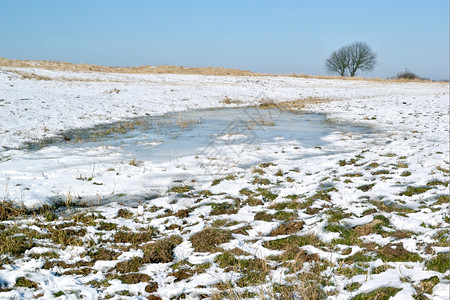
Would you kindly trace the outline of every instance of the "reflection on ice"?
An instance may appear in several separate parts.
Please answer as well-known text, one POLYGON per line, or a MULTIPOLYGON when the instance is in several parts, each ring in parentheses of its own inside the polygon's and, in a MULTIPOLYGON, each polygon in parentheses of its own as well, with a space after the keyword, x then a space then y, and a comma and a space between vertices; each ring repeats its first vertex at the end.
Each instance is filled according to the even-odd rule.
MULTIPOLYGON (((43 146, 57 146, 66 153, 82 148, 85 155, 96 155, 100 149, 122 157, 158 163, 172 160, 179 157, 198 154, 199 149, 210 146, 216 147, 243 144, 251 144, 272 143, 278 141, 296 141, 306 148, 322 146, 328 142, 323 138, 335 131, 365 133, 369 132, 369 128, 358 126, 332 123, 327 120, 325 114, 297 113, 283 111, 273 108, 264 110, 253 107, 204 110, 194 110, 187 112, 167 114, 163 116, 140 118, 115 124, 103 125, 93 128, 64 133, 62 138, 48 142, 43 146)), ((38 144, 29 147, 36 149, 38 144)))

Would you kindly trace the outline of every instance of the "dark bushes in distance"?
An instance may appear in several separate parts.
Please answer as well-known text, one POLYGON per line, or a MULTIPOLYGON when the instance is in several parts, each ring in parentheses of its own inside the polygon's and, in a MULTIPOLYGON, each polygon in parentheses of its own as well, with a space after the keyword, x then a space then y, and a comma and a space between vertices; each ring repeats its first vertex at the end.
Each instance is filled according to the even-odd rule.
POLYGON ((417 74, 412 72, 407 69, 404 70, 404 71, 397 73, 397 74, 394 78, 394 79, 398 79, 415 80, 429 80, 429 79, 418 76, 417 74))

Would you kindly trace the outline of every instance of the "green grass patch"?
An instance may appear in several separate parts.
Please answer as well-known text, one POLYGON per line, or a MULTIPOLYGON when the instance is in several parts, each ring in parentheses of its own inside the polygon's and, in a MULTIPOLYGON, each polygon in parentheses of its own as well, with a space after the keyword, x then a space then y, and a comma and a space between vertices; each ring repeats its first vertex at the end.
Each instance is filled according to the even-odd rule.
POLYGON ((98 229, 104 231, 109 231, 116 230, 117 228, 117 224, 113 223, 105 222, 100 222, 98 226, 98 229))
POLYGON ((174 186, 166 192, 170 192, 179 194, 186 193, 194 189, 192 186, 184 185, 180 185, 182 186, 174 186))
POLYGON ((336 274, 344 276, 348 278, 351 278, 357 275, 360 275, 367 274, 367 270, 366 269, 359 266, 351 266, 353 267, 348 266, 344 266, 344 267, 339 268, 336 270, 336 274))
POLYGON ((241 287, 252 286, 258 285, 264 282, 267 275, 269 273, 270 267, 268 266, 266 261, 258 258, 238 261, 238 269, 241 273, 241 277, 236 281, 237 286, 241 287))
POLYGON ((329 224, 324 228, 328 231, 333 232, 337 232, 340 234, 340 238, 336 239, 334 239, 332 243, 334 244, 355 245, 361 245, 362 243, 359 239, 355 231, 351 228, 346 228, 346 227, 334 224, 329 224))
POLYGON ((268 207, 271 209, 280 210, 288 209, 291 209, 295 210, 296 209, 300 209, 304 208, 302 203, 295 201, 286 201, 288 202, 283 202, 275 203, 268 207))
POLYGON ((384 226, 388 226, 390 223, 389 219, 386 217, 382 215, 378 215, 374 216, 374 220, 375 219, 382 221, 381 225, 384 226))
POLYGON ((343 219, 351 216, 351 214, 349 213, 344 213, 342 209, 340 208, 336 208, 338 209, 331 209, 326 212, 327 215, 329 215, 328 220, 329 223, 336 223, 343 219))
POLYGON ((270 269, 265 260, 259 259, 237 259, 231 251, 225 251, 216 257, 215 262, 222 268, 227 272, 231 271, 235 271, 241 273, 241 277, 235 283, 240 287, 252 286, 260 284, 264 281, 270 269))
POLYGON ((367 251, 360 251, 351 256, 349 256, 343 259, 344 263, 349 264, 359 263, 366 262, 370 262, 376 260, 377 258, 376 256, 366 252, 367 251))
POLYGON ((36 289, 38 286, 39 285, 35 282, 28 279, 24 277, 19 277, 16 279, 15 286, 18 287, 23 287, 32 289, 36 289))
POLYGON ((378 210, 374 208, 370 208, 372 209, 367 209, 363 211, 362 215, 364 216, 369 215, 376 213, 377 213, 378 210))
POLYGON ((388 170, 379 170, 377 171, 371 172, 371 174, 375 176, 378 175, 385 175, 390 174, 390 171, 388 170))
POLYGON ((28 236, 24 234, 16 234, 17 230, 15 226, 6 230, 0 230, 0 254, 9 254, 13 256, 17 256, 23 254, 26 250, 31 249, 34 245, 33 238, 32 236, 28 236))
POLYGON ((268 189, 260 189, 262 188, 258 189, 258 190, 262 196, 266 201, 271 201, 275 200, 278 196, 278 194, 273 193, 268 189))
POLYGON ((450 203, 450 195, 443 195, 439 196, 437 200, 434 204, 435 205, 447 204, 450 203))
POLYGON ((389 244, 382 247, 378 250, 378 254, 381 259, 385 262, 415 262, 419 261, 419 262, 423 260, 418 254, 411 252, 410 252, 405 249, 404 248, 402 243, 397 243, 399 244, 389 244))
POLYGON ((255 194, 255 192, 248 189, 249 188, 245 188, 243 189, 242 189, 238 192, 242 195, 249 196, 251 196, 255 194))
POLYGON ((305 204, 305 205, 309 204, 308 206, 312 205, 312 203, 316 200, 323 200, 328 202, 331 201, 331 197, 329 194, 330 192, 334 192, 338 190, 335 188, 328 188, 330 189, 321 190, 317 192, 312 196, 308 198, 305 204))
POLYGON ((446 182, 445 182, 438 180, 432 180, 427 183, 427 186, 436 186, 441 185, 447 187, 448 187, 449 183, 448 181, 446 182))
POLYGON ((424 193, 432 188, 428 187, 418 187, 408 186, 406 190, 398 195, 403 196, 407 196, 411 197, 411 196, 420 194, 424 193))
POLYGON ((426 262, 425 266, 426 264, 427 269, 443 273, 449 270, 450 262, 450 255, 447 253, 438 253, 436 256, 426 262))
POLYGON ((277 220, 286 221, 286 222, 294 220, 297 218, 297 214, 294 212, 278 211, 272 216, 277 220))
POLYGON ((395 203, 383 202, 384 201, 374 200, 370 200, 369 202, 377 207, 378 210, 389 213, 392 212, 409 213, 413 213, 416 212, 412 209, 404 206, 400 206, 395 203))
POLYGON ((286 222, 294 220, 297 218, 297 214, 294 212, 289 212, 281 210, 273 214, 269 214, 266 212, 259 212, 255 214, 254 219, 255 220, 260 220, 268 222, 270 222, 274 219, 282 221, 286 221, 286 222))
POLYGON ((221 182, 222 182, 223 179, 215 179, 211 184, 211 186, 213 186, 217 185, 221 182))
POLYGON ((352 300, 387 300, 396 295, 401 289, 392 287, 383 287, 375 290, 369 293, 362 293, 355 296, 352 300))
POLYGON ((215 259, 215 261, 218 265, 221 268, 226 269, 224 270, 230 269, 236 266, 237 266, 239 261, 231 251, 224 251, 223 253, 218 255, 215 259))
POLYGON ((288 195, 284 198, 289 199, 293 201, 298 201, 296 200, 300 199, 300 196, 295 194, 290 194, 292 195, 288 195))
POLYGON ((357 282, 353 282, 353 283, 348 284, 345 286, 345 290, 351 291, 352 292, 358 289, 359 289, 359 286, 360 288, 362 284, 357 282))

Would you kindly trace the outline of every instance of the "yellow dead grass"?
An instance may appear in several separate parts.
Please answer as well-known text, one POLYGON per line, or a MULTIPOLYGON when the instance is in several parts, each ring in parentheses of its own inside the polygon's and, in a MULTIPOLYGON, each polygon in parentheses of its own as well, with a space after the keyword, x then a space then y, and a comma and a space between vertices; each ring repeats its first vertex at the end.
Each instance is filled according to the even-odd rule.
POLYGON ((21 76, 21 79, 25 79, 42 80, 47 81, 51 80, 56 81, 75 81, 94 82, 101 82, 99 81, 106 82, 122 82, 124 81, 114 80, 104 80, 92 78, 69 78, 64 76, 52 77, 37 74, 29 71, 24 66, 24 71, 16 69, 9 70, 9 72, 15 73, 21 76))
POLYGON ((360 77, 338 76, 316 75, 297 74, 288 75, 291 77, 302 78, 320 79, 345 80, 362 81, 360 80, 367 81, 377 82, 398 83, 418 82, 429 83, 431 82, 436 83, 441 83, 448 84, 448 82, 444 81, 437 81, 437 82, 429 80, 423 79, 406 79, 384 78, 370 78, 360 77))
MULTIPOLYGON (((375 78, 353 77, 332 76, 295 74, 278 74, 258 73, 246 70, 222 68, 216 67, 194 67, 192 68, 180 66, 154 66, 124 67, 114 67, 84 64, 76 64, 64 62, 31 60, 13 60, 0 57, 0 67, 29 68, 36 68, 50 70, 58 70, 78 72, 120 73, 131 74, 183 74, 202 75, 225 76, 265 76, 301 78, 343 80, 362 80, 376 82, 423 82, 428 83, 432 81, 417 79, 412 80, 402 79, 389 79, 375 78)), ((52 78, 45 78, 39 75, 31 74, 34 79, 43 80, 52 80, 52 78)), ((81 81, 91 81, 82 78, 81 81)), ((439 82, 441 83, 448 84, 448 82, 439 82)))
POLYGON ((262 109, 273 108, 277 108, 281 110, 287 110, 291 111, 302 110, 306 105, 313 104, 318 104, 332 101, 341 100, 339 99, 333 99, 313 97, 309 97, 307 98, 292 100, 278 102, 270 101, 265 101, 261 103, 258 107, 262 109))
POLYGON ((128 67, 112 67, 84 64, 75 64, 63 62, 45 61, 19 60, 12 60, 4 58, 0 58, 0 66, 6 67, 25 68, 36 68, 50 70, 58 70, 78 72, 91 72, 114 73, 139 74, 186 74, 209 75, 226 76, 224 75, 239 76, 263 76, 269 74, 262 74, 244 70, 208 67, 200 68, 190 68, 179 66, 150 66, 128 67))

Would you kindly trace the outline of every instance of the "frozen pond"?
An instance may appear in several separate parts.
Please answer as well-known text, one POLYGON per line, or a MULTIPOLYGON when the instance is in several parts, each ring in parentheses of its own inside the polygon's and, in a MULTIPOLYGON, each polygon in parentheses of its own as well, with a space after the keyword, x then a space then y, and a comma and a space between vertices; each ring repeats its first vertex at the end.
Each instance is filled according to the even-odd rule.
POLYGON ((232 167, 244 169, 257 163, 268 162, 278 159, 285 146, 291 148, 291 152, 282 156, 289 160, 306 159, 315 156, 326 156, 356 150, 337 147, 333 144, 342 134, 363 137, 371 134, 371 130, 366 127, 330 122, 325 114, 309 113, 295 113, 284 110, 246 107, 206 110, 195 110, 131 119, 126 121, 66 132, 55 138, 29 145, 23 149, 4 151, 0 163, 3 186, 7 187, 3 196, 11 199, 32 198, 35 204, 65 201, 72 198, 91 203, 122 202, 132 202, 141 199, 150 199, 164 195, 173 183, 194 177, 199 182, 205 182, 232 167))
POLYGON ((279 141, 294 141, 300 144, 302 148, 319 147, 327 143, 324 137, 336 131, 366 134, 370 132, 367 127, 338 123, 329 122, 325 114, 309 113, 297 113, 273 108, 267 109, 260 109, 253 107, 244 108, 229 108, 170 113, 162 116, 150 116, 112 124, 104 125, 93 128, 67 132, 58 139, 54 139, 41 144, 30 144, 29 149, 34 150, 45 147, 54 146, 63 149, 69 153, 82 149, 87 155, 100 149, 113 151, 116 156, 159 163, 186 156, 200 154, 205 148, 231 145, 273 143, 279 141))

